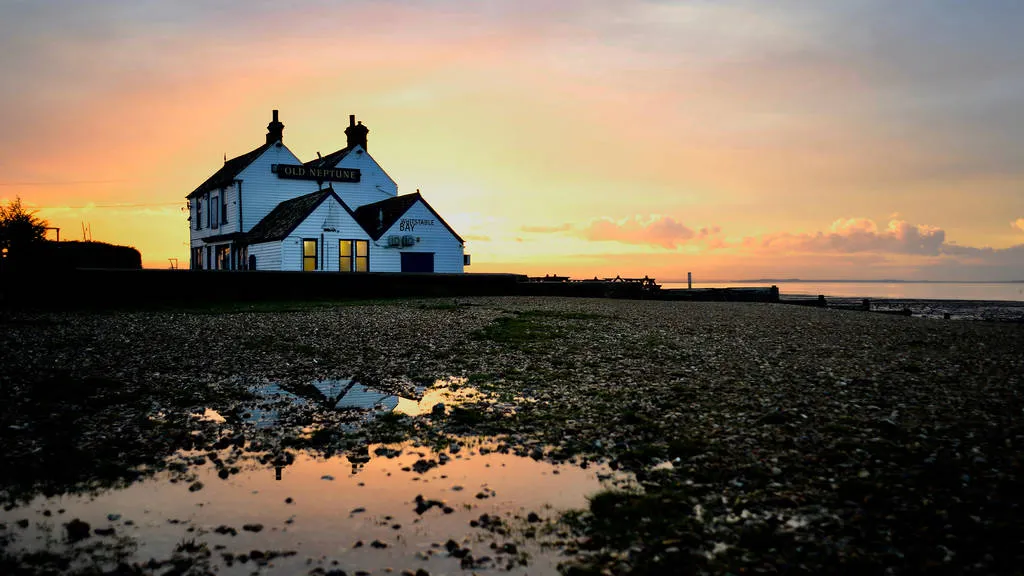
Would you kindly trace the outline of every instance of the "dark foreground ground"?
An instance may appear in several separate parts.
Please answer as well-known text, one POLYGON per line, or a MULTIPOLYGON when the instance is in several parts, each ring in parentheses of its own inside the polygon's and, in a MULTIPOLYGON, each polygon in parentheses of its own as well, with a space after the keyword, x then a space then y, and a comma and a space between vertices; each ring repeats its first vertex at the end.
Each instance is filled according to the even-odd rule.
MULTIPOLYGON (((37 496, 116 487, 168 469, 179 450, 259 450, 269 468, 303 453, 356 453, 380 439, 446 446, 461 435, 496 437, 511 451, 550 461, 597 461, 636 475, 639 488, 595 494, 588 509, 564 514, 563 571, 571 573, 940 573, 1015 574, 1024 566, 1024 423, 1024 326, 948 321, 768 304, 688 303, 539 298, 473 298, 335 305, 314 304, 186 311, 68 313, 0 312, 0 496, 10 510, 37 496), (414 386, 459 375, 505 408, 473 403, 445 414, 381 418, 360 428, 335 426, 321 416, 312 434, 307 422, 217 436, 190 414, 210 408, 229 414, 257 385, 273 382, 297 389, 319 379, 353 378, 383 390, 413 394, 414 386)), ((13 545, 18 527, 8 522, 0 527, 0 574, 68 571, 73 559, 20 552, 13 545)), ((198 564, 128 565, 118 573, 202 573, 198 564)))

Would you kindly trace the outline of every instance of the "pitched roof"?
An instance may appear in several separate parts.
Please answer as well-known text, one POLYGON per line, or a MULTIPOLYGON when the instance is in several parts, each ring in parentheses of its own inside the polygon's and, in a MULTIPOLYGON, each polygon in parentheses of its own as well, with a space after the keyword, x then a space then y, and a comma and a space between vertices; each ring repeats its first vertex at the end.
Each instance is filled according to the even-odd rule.
POLYGON ((417 202, 421 202, 437 219, 461 244, 465 242, 423 198, 420 193, 401 195, 374 203, 361 206, 355 210, 354 215, 356 220, 374 240, 378 240, 403 215, 417 202))
POLYGON ((222 167, 186 197, 190 199, 211 190, 222 188, 231 185, 237 175, 265 152, 273 143, 267 143, 247 153, 226 161, 222 167))
POLYGON ((335 168, 340 161, 344 159, 354 148, 350 146, 329 154, 304 163, 304 165, 319 168, 335 168))
POLYGON ((284 239, 300 224, 327 198, 333 196, 347 211, 352 212, 337 195, 331 187, 282 202, 250 230, 248 234, 248 243, 253 244, 284 239))
POLYGON ((419 192, 390 198, 358 207, 354 213, 355 219, 367 232, 375 240, 379 239, 417 200, 421 199, 419 192))

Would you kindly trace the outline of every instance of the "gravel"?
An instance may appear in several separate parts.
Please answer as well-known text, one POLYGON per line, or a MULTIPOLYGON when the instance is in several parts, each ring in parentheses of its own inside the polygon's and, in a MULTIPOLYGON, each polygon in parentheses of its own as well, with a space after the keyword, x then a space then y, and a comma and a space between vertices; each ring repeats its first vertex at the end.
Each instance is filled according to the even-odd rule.
POLYGON ((0 495, 9 504, 36 496, 114 486, 165 468, 187 480, 190 462, 174 460, 179 449, 210 449, 218 440, 215 424, 193 416, 208 408, 229 415, 253 399, 251 390, 259 385, 306 386, 313 380, 351 378, 384 391, 415 396, 417 387, 455 376, 483 393, 483 399, 415 418, 383 418, 352 434, 316 434, 305 444, 241 430, 220 448, 266 447, 269 467, 294 457, 291 450, 361 450, 381 434, 448 446, 462 435, 497 435, 515 454, 583 465, 599 460, 637 475, 638 490, 597 494, 588 509, 565 515, 567 573, 885 572, 1015 573, 1024 562, 1022 495, 1024 327, 1012 324, 957 322, 770 304, 660 302, 547 298, 467 298, 308 306, 290 309, 59 313, 3 310, 0 317, 0 495))

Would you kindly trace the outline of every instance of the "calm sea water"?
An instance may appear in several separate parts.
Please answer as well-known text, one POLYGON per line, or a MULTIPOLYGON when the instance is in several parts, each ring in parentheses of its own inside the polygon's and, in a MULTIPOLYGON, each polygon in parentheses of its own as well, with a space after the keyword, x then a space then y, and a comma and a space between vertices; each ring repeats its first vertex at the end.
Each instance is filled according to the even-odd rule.
MULTIPOLYGON (((958 283, 898 282, 894 283, 874 282, 796 282, 750 283, 735 282, 723 283, 695 283, 693 288, 749 287, 777 285, 782 295, 822 295, 834 297, 929 300, 937 299, 948 300, 1003 301, 1024 301, 1024 283, 1003 283, 969 282, 958 283)), ((678 283, 667 282, 662 284, 662 288, 687 288, 686 282, 678 283)))

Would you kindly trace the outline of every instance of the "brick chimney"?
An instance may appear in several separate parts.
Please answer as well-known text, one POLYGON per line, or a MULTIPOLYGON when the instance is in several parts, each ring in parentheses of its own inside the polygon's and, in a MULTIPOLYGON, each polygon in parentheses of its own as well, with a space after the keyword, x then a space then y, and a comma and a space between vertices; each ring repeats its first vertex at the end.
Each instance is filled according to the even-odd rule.
POLYGON ((367 136, 369 129, 363 126, 361 122, 356 123, 355 115, 350 115, 350 124, 345 130, 348 147, 352 147, 359 144, 364 150, 367 149, 367 136))
POLYGON ((284 125, 279 121, 278 110, 272 110, 273 119, 271 123, 269 123, 267 127, 268 131, 266 137, 266 143, 271 144, 278 141, 283 141, 283 133, 284 125))

